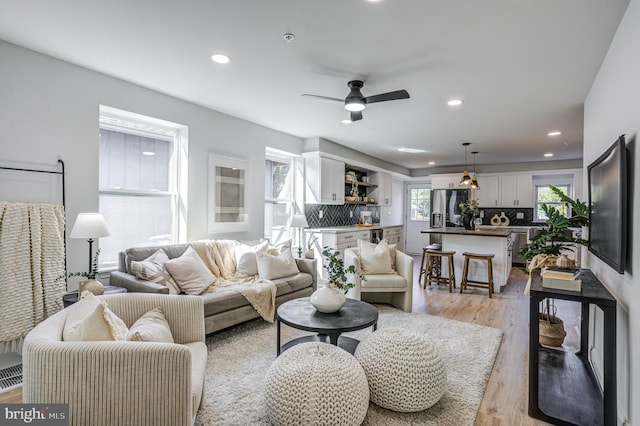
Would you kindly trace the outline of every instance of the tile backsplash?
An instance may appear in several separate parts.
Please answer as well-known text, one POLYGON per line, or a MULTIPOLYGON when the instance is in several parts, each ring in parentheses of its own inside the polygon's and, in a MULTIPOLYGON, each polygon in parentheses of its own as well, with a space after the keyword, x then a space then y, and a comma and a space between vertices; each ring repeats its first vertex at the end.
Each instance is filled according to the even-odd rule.
POLYGON ((533 218, 533 208, 481 208, 484 212, 483 225, 491 225, 491 219, 496 213, 499 217, 503 211, 509 220, 509 226, 528 226, 532 224, 533 218), (522 219, 518 219, 517 216, 518 213, 522 213, 524 217, 522 219))
POLYGON ((380 222, 380 214, 378 206, 371 206, 355 204, 333 205, 305 204, 305 214, 310 228, 355 225, 360 217, 360 211, 371 211, 374 224, 380 222), (320 211, 322 211, 322 218, 320 218, 320 211))

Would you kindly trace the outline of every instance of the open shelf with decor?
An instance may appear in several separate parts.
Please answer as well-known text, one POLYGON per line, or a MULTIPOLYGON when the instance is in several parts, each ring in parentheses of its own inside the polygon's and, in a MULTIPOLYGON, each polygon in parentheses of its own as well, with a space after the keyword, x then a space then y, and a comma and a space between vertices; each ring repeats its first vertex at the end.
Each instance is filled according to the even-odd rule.
POLYGON ((353 166, 346 165, 345 170, 345 204, 376 205, 376 202, 370 202, 371 192, 372 191, 379 186, 369 181, 368 170, 353 166))

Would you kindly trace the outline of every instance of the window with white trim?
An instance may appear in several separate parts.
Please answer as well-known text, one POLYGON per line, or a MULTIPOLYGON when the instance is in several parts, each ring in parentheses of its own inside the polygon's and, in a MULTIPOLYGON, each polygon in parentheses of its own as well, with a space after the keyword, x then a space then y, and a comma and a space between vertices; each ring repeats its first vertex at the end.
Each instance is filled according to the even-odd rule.
POLYGON ((187 130, 184 126, 107 107, 100 106, 99 162, 99 209, 105 218, 112 236, 100 239, 99 270, 116 269, 118 262, 118 252, 131 247, 179 243, 186 240, 187 130))
MULTIPOLYGON (((568 217, 570 213, 569 208, 566 204, 561 201, 559 196, 551 190, 550 185, 535 185, 535 198, 534 221, 546 221, 548 218, 542 208, 543 203, 554 207, 563 214, 568 217)), ((553 185, 562 191, 566 195, 570 195, 570 185, 553 185)))
POLYGON ((431 189, 425 188, 410 188, 410 200, 411 204, 410 221, 430 221, 430 215, 431 189))
POLYGON ((264 231, 265 237, 275 244, 285 241, 292 238, 293 233, 289 226, 294 213, 295 199, 295 191, 296 179, 294 155, 286 153, 282 151, 267 148, 265 158, 265 226, 264 231))

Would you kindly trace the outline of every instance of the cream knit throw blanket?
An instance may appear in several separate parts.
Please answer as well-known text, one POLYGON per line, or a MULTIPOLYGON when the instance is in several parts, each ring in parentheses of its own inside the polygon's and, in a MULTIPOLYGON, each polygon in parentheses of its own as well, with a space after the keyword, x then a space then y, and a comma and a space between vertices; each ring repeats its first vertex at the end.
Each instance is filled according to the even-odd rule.
POLYGON ((234 248, 234 241, 228 240, 199 240, 191 245, 209 269, 216 277, 216 281, 209 287, 208 292, 237 291, 241 293, 261 316, 266 321, 273 322, 275 318, 275 301, 277 289, 272 281, 253 276, 237 276, 236 271, 236 264, 234 248))
POLYGON ((22 339, 32 328, 46 318, 62 309, 62 297, 66 290, 65 274, 64 263, 65 252, 64 241, 64 211, 61 205, 45 204, 11 203, 2 201, 0 205, 0 353, 20 350, 22 339))

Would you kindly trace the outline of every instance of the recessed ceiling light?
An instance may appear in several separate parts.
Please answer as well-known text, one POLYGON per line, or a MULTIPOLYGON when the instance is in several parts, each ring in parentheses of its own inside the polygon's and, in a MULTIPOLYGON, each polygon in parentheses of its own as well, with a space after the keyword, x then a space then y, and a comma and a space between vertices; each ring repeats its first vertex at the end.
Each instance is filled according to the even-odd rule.
POLYGON ((449 101, 446 103, 450 106, 458 106, 462 104, 463 102, 463 100, 459 99, 453 99, 449 101))
POLYGON ((545 152, 544 157, 552 157, 555 155, 552 153, 546 153, 545 152))
POLYGON ((343 122, 341 123, 346 124, 352 124, 353 122, 349 119, 345 119, 341 121, 343 122))
POLYGON ((219 53, 218 53, 211 55, 211 59, 215 62, 221 64, 226 64, 230 62, 231 58, 227 55, 219 53))
POLYGON ((398 148, 398 151, 402 152, 413 153, 419 153, 426 152, 426 151, 421 149, 407 148, 398 148))
POLYGON ((149 156, 154 156, 155 154, 155 152, 149 151, 144 151, 143 150, 142 155, 149 156))
POLYGON ((428 165, 434 165, 437 163, 435 161, 432 161, 428 162, 428 165))
POLYGON ((547 135, 551 137, 556 136, 558 136, 562 134, 560 131, 551 131, 553 132, 549 132, 547 135))

